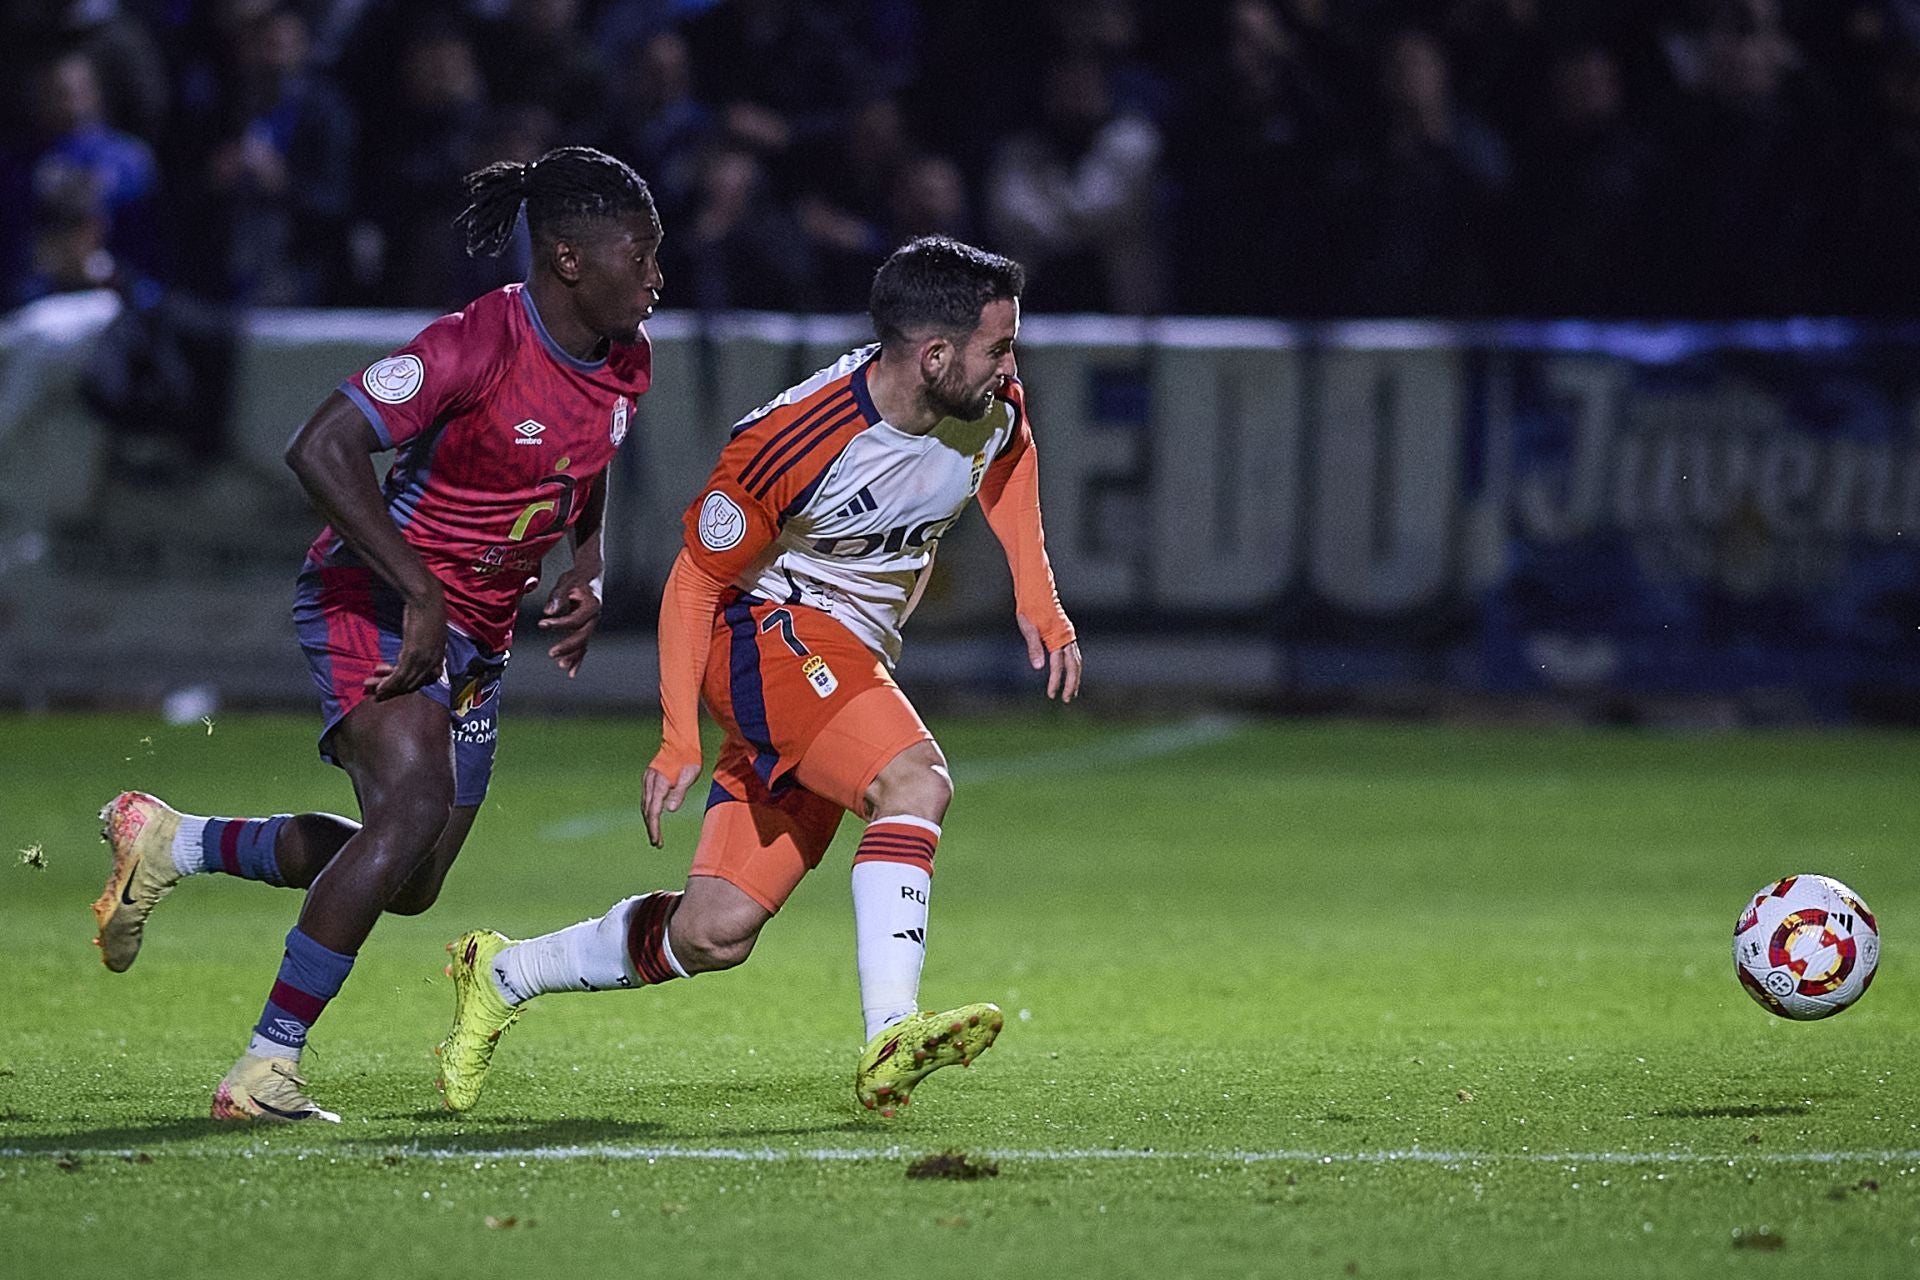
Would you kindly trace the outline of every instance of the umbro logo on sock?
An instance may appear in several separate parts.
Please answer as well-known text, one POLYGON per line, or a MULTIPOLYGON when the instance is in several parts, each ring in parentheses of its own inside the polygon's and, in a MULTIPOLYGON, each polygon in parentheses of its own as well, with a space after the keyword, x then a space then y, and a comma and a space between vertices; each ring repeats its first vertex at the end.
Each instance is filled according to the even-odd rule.
POLYGON ((902 931, 896 932, 891 936, 912 941, 917 944, 924 946, 925 929, 916 927, 902 931))

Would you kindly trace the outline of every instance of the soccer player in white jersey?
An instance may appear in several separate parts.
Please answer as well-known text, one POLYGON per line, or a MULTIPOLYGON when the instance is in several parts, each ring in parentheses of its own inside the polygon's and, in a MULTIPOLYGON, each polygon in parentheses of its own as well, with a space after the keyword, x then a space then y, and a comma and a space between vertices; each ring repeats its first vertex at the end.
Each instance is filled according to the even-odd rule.
POLYGON ((679 808, 703 767, 697 720, 700 697, 726 732, 686 888, 628 898, 600 917, 521 943, 481 929, 450 943, 457 999, 452 1030, 441 1048, 446 1105, 463 1111, 477 1102, 495 1043, 524 1001, 545 993, 646 986, 738 965, 804 875, 820 862, 845 812, 867 822, 851 871, 866 1047, 854 1075, 857 1101, 890 1117, 930 1070, 971 1060, 991 1045, 1004 1020, 990 1002, 933 1013, 918 1010, 932 867, 952 789, 944 755, 889 673, 900 651, 900 630, 924 587, 940 538, 976 495, 1013 571, 1017 623, 1050 698, 1074 699, 1083 666, 1073 627, 1059 603, 1043 542, 1034 442, 1013 357, 1024 272, 1014 261, 944 237, 924 237, 899 248, 877 271, 869 305, 879 342, 852 352, 742 420, 685 520, 685 544, 667 581, 659 622, 663 742, 644 779, 644 815, 650 841, 659 846, 661 813, 679 808))

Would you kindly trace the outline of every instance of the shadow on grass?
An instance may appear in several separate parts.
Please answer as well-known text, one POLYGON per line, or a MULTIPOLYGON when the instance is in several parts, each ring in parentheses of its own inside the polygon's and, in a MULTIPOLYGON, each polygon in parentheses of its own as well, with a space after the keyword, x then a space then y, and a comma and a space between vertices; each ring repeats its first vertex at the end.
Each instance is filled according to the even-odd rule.
MULTIPOLYGON (((442 1109, 425 1109, 407 1114, 377 1117, 393 1121, 398 1131, 375 1140, 395 1146, 426 1145, 441 1151, 484 1151, 504 1147, 582 1147, 671 1141, 673 1135, 660 1122, 613 1117, 580 1116, 544 1119, 510 1114, 455 1114, 442 1109)), ((356 1136, 356 1145, 365 1145, 370 1139, 356 1136)))
POLYGON ((132 1151, 179 1142, 188 1142, 218 1136, 252 1133, 202 1116, 189 1118, 178 1118, 142 1125, 123 1125, 37 1135, 0 1136, 0 1148, 57 1155, 72 1151, 132 1151))
POLYGON ((885 1122, 877 1119, 851 1119, 839 1122, 800 1126, 739 1128, 707 1131, 703 1136, 716 1139, 741 1139, 787 1137, 847 1133, 870 1135, 877 1134, 885 1135, 890 1132, 885 1126, 885 1122))
POLYGON ((574 1117, 543 1119, 518 1115, 458 1115, 438 1108, 370 1116, 373 1126, 338 1127, 314 1120, 295 1126, 238 1126, 200 1117, 16 1136, 0 1135, 0 1149, 57 1157, 71 1153, 163 1153, 168 1146, 225 1139, 235 1147, 248 1147, 262 1139, 299 1138, 357 1154, 389 1152, 404 1157, 410 1148, 428 1148, 435 1152, 478 1153, 510 1148, 587 1148, 630 1145, 702 1145, 735 1141, 877 1132, 876 1126, 859 1119, 771 1128, 691 1129, 659 1122, 610 1117, 574 1117))
POLYGON ((1654 1117, 1672 1119, 1748 1119, 1772 1117, 1804 1116, 1811 1113, 1811 1108, 1804 1104, 1733 1104, 1721 1106, 1665 1109, 1650 1112, 1654 1117))

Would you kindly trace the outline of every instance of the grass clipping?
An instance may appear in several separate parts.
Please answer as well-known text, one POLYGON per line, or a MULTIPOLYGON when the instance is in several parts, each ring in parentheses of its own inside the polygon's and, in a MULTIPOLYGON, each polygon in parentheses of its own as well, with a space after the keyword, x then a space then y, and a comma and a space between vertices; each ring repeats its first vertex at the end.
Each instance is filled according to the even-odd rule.
POLYGON ((974 1180, 998 1176, 1000 1171, 996 1160, 972 1158, 964 1152, 949 1151, 923 1157, 909 1164, 905 1173, 908 1179, 974 1180))

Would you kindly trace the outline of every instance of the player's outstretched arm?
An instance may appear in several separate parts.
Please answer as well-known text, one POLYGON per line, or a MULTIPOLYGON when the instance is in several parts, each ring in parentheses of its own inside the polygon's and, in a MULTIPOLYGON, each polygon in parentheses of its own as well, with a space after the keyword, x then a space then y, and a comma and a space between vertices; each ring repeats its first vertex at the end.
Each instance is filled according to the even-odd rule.
POLYGON ((1012 382, 1004 393, 1019 415, 1018 427, 1007 449, 989 466, 978 496, 988 522, 1006 556, 1015 589, 1016 622, 1025 643, 1031 667, 1048 670, 1047 696, 1069 703, 1079 694, 1083 662, 1075 630, 1061 605, 1046 550, 1039 503, 1037 456, 1024 406, 1024 393, 1012 382))
POLYGON ((594 481, 573 527, 573 564, 560 575, 544 607, 538 628, 559 634, 547 653, 571 680, 578 672, 601 613, 603 576, 602 529, 606 498, 606 475, 603 471, 594 481))
POLYGON ((338 390, 330 395, 292 438, 284 455, 287 463, 330 524, 360 558, 400 594, 405 603, 401 650, 392 664, 380 664, 367 679, 367 688, 378 701, 415 691, 438 678, 443 667, 446 638, 445 602, 441 587, 389 516, 372 463, 372 455, 385 447, 363 412, 338 390))
POLYGON ((663 592, 658 629, 658 643, 663 741, 645 776, 643 788, 643 814, 650 843, 659 848, 662 843, 660 822, 663 813, 677 811, 700 773, 702 758, 698 724, 699 691, 704 680, 709 638, 725 583, 705 570, 683 549, 676 559, 663 592))

